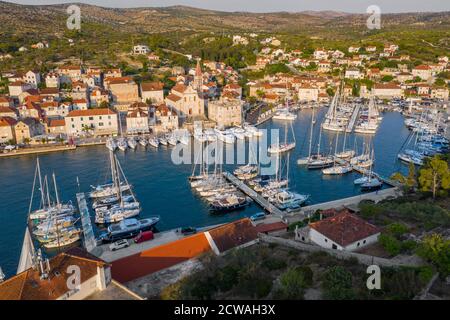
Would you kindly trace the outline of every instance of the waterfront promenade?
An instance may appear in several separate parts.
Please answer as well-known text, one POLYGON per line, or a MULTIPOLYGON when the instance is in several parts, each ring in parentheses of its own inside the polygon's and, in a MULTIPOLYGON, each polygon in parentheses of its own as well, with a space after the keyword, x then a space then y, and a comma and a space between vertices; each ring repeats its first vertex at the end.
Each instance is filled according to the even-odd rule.
POLYGON ((0 158, 12 157, 16 156, 27 155, 38 154, 67 151, 74 150, 78 147, 75 145, 55 145, 53 146, 49 146, 35 147, 19 149, 13 150, 9 152, 5 153, 0 153, 0 158))

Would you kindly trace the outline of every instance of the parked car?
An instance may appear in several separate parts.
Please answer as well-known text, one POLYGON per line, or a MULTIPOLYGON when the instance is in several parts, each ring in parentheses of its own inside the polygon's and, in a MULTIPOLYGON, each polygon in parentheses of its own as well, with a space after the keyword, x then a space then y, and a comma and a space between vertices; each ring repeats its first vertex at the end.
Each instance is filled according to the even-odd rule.
POLYGON ((134 238, 134 242, 137 243, 141 243, 150 240, 154 239, 154 235, 152 231, 145 231, 140 233, 134 238))
POLYGON ((252 221, 256 221, 265 219, 265 215, 266 216, 264 212, 259 212, 255 214, 251 216, 250 215, 250 220, 252 221))
POLYGON ((123 240, 119 240, 111 244, 109 247, 111 251, 115 251, 124 248, 129 247, 130 244, 129 243, 126 239, 121 239, 123 240))
POLYGON ((197 229, 194 227, 183 227, 180 232, 184 235, 187 236, 185 235, 189 235, 196 234, 197 233, 197 229))

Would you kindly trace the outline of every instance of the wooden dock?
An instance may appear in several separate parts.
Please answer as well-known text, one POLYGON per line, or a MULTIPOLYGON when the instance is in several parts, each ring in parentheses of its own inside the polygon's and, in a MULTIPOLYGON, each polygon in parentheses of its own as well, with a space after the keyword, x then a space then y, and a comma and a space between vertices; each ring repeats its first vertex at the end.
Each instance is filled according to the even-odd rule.
POLYGON ((278 215, 282 220, 285 214, 280 210, 259 194, 248 186, 242 181, 240 180, 232 174, 228 172, 224 172, 223 174, 225 178, 238 188, 244 193, 251 198, 258 204, 266 211, 271 214, 278 215))
POLYGON ((93 229, 88 207, 87 204, 84 193, 77 193, 76 195, 80 214, 83 233, 83 244, 85 248, 88 252, 92 252, 96 247, 97 243, 93 229))

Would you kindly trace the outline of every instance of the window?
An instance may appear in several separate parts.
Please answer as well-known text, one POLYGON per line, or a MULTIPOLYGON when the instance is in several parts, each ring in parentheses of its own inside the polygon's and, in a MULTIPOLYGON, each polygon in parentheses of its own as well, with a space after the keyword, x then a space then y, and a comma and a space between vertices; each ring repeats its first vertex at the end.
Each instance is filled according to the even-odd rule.
POLYGON ((94 117, 89 117, 89 120, 92 121, 94 120, 94 117))
POLYGON ((358 248, 360 246, 360 242, 358 242, 357 244, 358 248))
POLYGON ((329 242, 328 241, 325 237, 325 242, 329 242))
POLYGON ((83 121, 83 117, 81 117, 80 120, 83 121))
POLYGON ((97 125, 99 126, 103 126, 104 125, 103 122, 101 122, 97 125))
POLYGON ((337 249, 337 245, 335 244, 333 244, 332 247, 332 249, 337 249))
POLYGON ((75 128, 75 126, 76 125, 72 124, 72 128, 75 128))
POLYGON ((366 240, 365 241, 364 239, 363 244, 366 244, 366 240))

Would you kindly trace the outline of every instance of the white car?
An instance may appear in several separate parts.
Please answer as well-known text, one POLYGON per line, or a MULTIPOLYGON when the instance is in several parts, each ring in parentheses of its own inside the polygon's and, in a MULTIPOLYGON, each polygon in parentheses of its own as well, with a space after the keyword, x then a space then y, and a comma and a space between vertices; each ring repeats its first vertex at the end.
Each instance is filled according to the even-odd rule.
POLYGON ((130 244, 129 244, 127 240, 123 239, 121 240, 119 240, 111 244, 109 247, 111 251, 115 251, 124 248, 129 247, 130 244))

